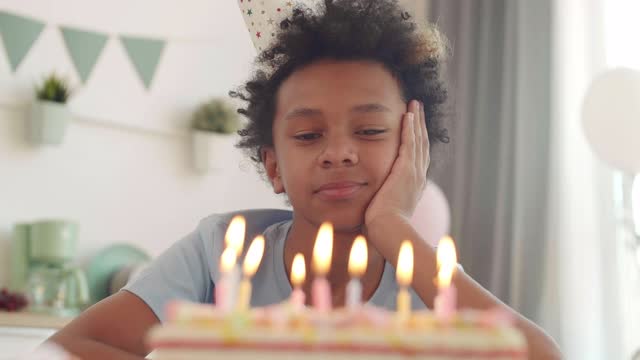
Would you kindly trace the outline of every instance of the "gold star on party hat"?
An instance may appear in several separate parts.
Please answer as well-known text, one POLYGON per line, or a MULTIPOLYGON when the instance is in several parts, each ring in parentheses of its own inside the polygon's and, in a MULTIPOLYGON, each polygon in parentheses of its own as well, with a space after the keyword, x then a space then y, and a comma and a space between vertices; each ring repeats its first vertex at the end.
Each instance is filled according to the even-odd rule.
POLYGON ((286 0, 238 0, 238 3, 255 48, 258 52, 267 48, 269 44, 276 35, 282 21, 291 15, 294 8, 294 1, 286 0))

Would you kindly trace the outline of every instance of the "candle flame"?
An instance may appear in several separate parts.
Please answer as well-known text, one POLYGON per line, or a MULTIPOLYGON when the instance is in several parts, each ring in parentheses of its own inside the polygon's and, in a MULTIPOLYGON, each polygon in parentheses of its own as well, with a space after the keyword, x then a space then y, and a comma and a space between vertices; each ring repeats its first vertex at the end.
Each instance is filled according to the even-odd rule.
POLYGON ((232 247, 236 252, 236 256, 239 256, 242 252, 244 244, 245 233, 246 227, 246 222, 243 216, 238 215, 233 218, 230 223, 227 229, 225 236, 225 247, 232 247))
POLYGON ((439 287, 446 287, 450 285, 454 270, 455 270, 457 262, 457 258, 455 246, 453 239, 449 236, 445 236, 440 241, 437 250, 438 283, 439 287))
POLYGON ((229 247, 222 253, 220 266, 223 273, 227 273, 228 272, 234 267, 236 263, 237 257, 235 250, 233 248, 229 247))
POLYGON ((256 272, 259 266, 262 259, 265 245, 265 240, 263 236, 259 234, 252 242, 248 250, 244 260, 243 267, 243 272, 245 277, 252 277, 256 272))
POLYGON ((331 223, 325 222, 320 226, 315 243, 313 251, 313 262, 314 270, 317 275, 324 276, 328 273, 330 266, 332 254, 333 240, 333 227, 331 223))
POLYGON ((301 253, 297 253, 294 258, 292 265, 291 279, 293 287, 299 287, 304 283, 306 276, 306 272, 305 261, 304 257, 301 253))
POLYGON ((405 287, 410 285, 412 281, 413 275, 414 260, 413 249, 411 242, 407 240, 402 242, 399 253, 398 258, 396 275, 398 284, 405 287))
POLYGON ((364 236, 358 235, 354 241, 351 249, 348 266, 349 273, 352 277, 359 278, 363 276, 366 270, 367 263, 368 257, 366 240, 364 236))

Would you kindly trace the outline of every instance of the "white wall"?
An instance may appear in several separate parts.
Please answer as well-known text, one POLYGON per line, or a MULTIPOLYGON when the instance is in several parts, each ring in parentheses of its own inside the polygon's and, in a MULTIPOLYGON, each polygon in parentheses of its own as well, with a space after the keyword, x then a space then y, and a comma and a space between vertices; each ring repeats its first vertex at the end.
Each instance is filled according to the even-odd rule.
MULTIPOLYGON (((245 80, 254 52, 235 0, 139 0, 133 3, 126 0, 97 1, 69 0, 0 0, 0 9, 34 17, 47 22, 47 26, 16 73, 12 73, 0 41, 0 287, 8 284, 9 248, 13 223, 53 217, 72 219, 80 223, 78 261, 85 262, 101 248, 119 241, 138 245, 154 256, 195 227, 198 220, 209 214, 243 208, 270 207, 285 208, 284 201, 275 195, 254 171, 253 164, 234 148, 223 171, 204 176, 198 175, 191 169, 190 144, 187 137, 180 135, 194 106, 210 96, 222 95, 245 80), (62 146, 40 148, 30 145, 26 139, 26 106, 30 101, 32 84, 53 69, 67 75, 76 87, 76 96, 69 104, 75 116, 62 146), (81 86, 56 25, 68 25, 112 34, 88 82, 81 86), (117 34, 166 37, 169 41, 150 91, 144 90, 115 35, 117 34)), ((410 10, 424 12, 425 1, 403 0, 410 10)))
POLYGON ((74 219, 80 223, 79 256, 87 258, 103 247, 116 242, 126 242, 135 244, 155 255, 182 236, 193 229, 199 219, 211 213, 251 207, 283 207, 283 201, 274 195, 256 174, 252 164, 234 148, 223 171, 203 176, 191 171, 189 142, 186 138, 149 135, 145 133, 129 132, 80 121, 71 124, 64 144, 57 148, 36 148, 25 142, 24 113, 0 109, 0 287, 8 282, 8 247, 12 223, 50 217, 74 219))
POLYGON ((71 81, 74 94, 69 104, 75 114, 84 118, 93 118, 108 122, 170 132, 186 127, 192 108, 212 96, 226 95, 228 91, 241 84, 247 76, 255 52, 236 0, 191 0, 184 2, 173 0, 138 0, 134 2, 123 0, 97 1, 69 0, 0 0, 0 9, 36 19, 47 25, 15 73, 11 73, 2 42, 0 42, 0 104, 23 104, 30 101, 34 84, 39 83, 44 75, 54 71, 71 81), (109 38, 87 82, 81 85, 59 29, 62 25, 107 34, 109 38), (122 35, 141 36, 167 40, 150 89, 146 90, 138 76, 122 44, 117 37, 122 35))
POLYGON ((185 2, 158 0, 91 2, 76 0, 0 0, 0 9, 34 17, 46 21, 48 25, 17 72, 12 74, 0 41, 0 287, 8 284, 10 235, 14 223, 52 217, 72 219, 80 223, 79 260, 83 263, 104 246, 118 242, 132 243, 155 255, 194 228, 199 220, 211 213, 258 207, 284 207, 284 201, 273 194, 256 173, 251 162, 233 147, 222 171, 202 176, 192 171, 189 139, 178 132, 183 129, 194 106, 210 96, 222 95, 245 80, 254 51, 234 0, 192 0, 185 2), (33 82, 52 69, 67 74, 77 88, 76 97, 70 104, 75 116, 62 146, 38 148, 27 143, 25 120, 33 82), (106 32, 112 35, 87 84, 81 87, 55 25, 60 24, 106 32), (122 48, 113 35, 118 33, 135 35, 169 37, 169 41, 151 89, 144 90, 122 48))

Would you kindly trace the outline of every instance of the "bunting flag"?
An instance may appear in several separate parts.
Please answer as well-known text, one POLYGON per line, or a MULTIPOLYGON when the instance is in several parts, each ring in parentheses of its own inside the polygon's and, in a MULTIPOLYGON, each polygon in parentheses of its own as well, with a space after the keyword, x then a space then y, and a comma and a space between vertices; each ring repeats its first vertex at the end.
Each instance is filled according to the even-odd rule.
MULTIPOLYGON (((83 84, 88 80, 110 37, 116 37, 121 41, 126 52, 145 88, 149 89, 151 85, 168 39, 151 38, 113 34, 98 32, 60 25, 59 27, 67 49, 73 64, 83 84)), ((12 71, 14 73, 33 46, 45 27, 46 23, 30 18, 0 10, 0 36, 4 44, 12 71)), ((211 41, 211 39, 203 39, 203 41, 211 41)))
POLYGON ((158 64, 166 42, 165 40, 125 36, 119 36, 131 61, 144 84, 147 89, 149 88, 154 76, 158 64))
POLYGON ((86 83, 99 57, 107 42, 108 36, 104 34, 67 27, 60 27, 68 51, 78 73, 83 83, 86 83))
POLYGON ((8 57, 12 70, 14 73, 25 57, 43 30, 45 25, 44 23, 33 19, 21 16, 10 14, 6 12, 0 11, 0 32, 8 57))

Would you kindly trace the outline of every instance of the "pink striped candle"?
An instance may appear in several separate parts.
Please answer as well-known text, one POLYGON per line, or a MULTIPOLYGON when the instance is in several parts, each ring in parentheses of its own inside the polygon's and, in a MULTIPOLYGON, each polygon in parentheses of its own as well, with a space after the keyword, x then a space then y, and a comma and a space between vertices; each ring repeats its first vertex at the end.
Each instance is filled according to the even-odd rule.
POLYGON ((312 298, 314 307, 318 310, 324 312, 330 312, 332 305, 332 299, 330 286, 326 276, 329 271, 331 262, 333 243, 333 228, 331 223, 325 222, 320 227, 317 236, 313 251, 313 259, 314 271, 316 276, 313 281, 312 288, 312 298))

